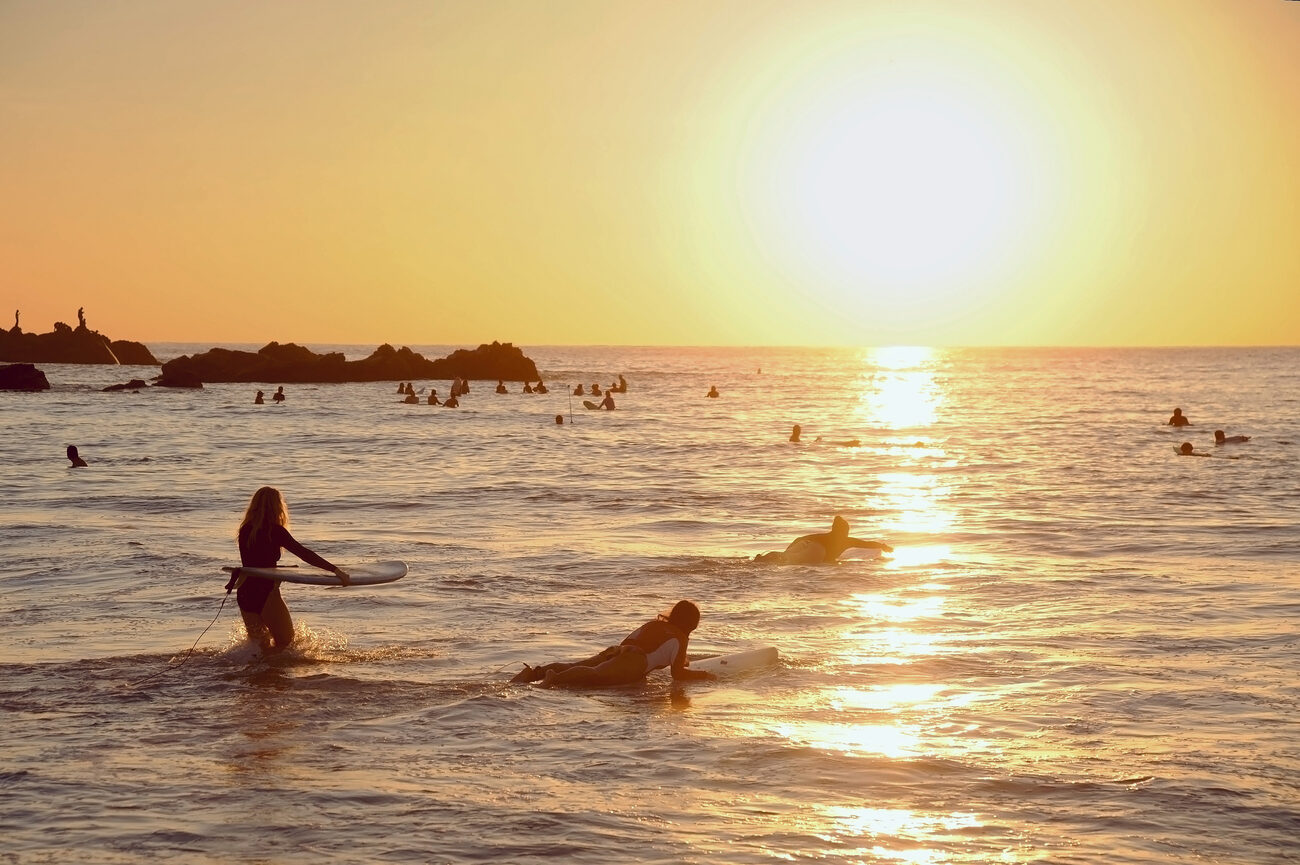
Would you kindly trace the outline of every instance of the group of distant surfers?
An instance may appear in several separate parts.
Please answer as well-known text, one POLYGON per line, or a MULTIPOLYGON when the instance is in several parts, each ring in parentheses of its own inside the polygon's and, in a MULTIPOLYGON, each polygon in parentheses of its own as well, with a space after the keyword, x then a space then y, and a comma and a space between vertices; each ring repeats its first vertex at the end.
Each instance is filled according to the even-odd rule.
MULTIPOLYGON (((436 387, 431 389, 426 401, 428 405, 455 408, 459 406, 459 397, 470 393, 470 388, 467 379, 457 378, 452 381, 447 399, 440 401, 436 387)), ((421 402, 419 395, 411 382, 404 382, 400 384, 397 393, 406 395, 402 403, 409 404, 417 404, 421 402)))
MULTIPOLYGON (((1215 446, 1244 443, 1252 438, 1248 435, 1238 435, 1228 436, 1223 429, 1214 430, 1215 446)), ((1166 425, 1178 428, 1188 427, 1193 425, 1181 409, 1176 407, 1166 425)), ((1185 455, 1207 457, 1211 454, 1196 451, 1192 443, 1185 441, 1176 449, 1179 455, 1185 455)))
MULTIPOLYGON (((272 396, 273 402, 277 404, 284 403, 286 399, 283 386, 279 386, 276 391, 272 396)), ((255 394, 254 403, 260 405, 265 403, 265 395, 262 390, 258 390, 255 394)))

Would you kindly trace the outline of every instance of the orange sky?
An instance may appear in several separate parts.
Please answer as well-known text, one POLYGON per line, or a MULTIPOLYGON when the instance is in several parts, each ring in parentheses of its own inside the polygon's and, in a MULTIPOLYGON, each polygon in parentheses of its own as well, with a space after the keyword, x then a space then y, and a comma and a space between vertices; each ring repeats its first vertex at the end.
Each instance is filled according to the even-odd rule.
POLYGON ((21 309, 24 330, 46 330, 84 305, 89 325, 117 339, 261 342, 608 344, 1112 345, 1297 344, 1300 330, 1300 2, 868 2, 280 2, 71 2, 35 0, 0 4, 0 302, 21 309))

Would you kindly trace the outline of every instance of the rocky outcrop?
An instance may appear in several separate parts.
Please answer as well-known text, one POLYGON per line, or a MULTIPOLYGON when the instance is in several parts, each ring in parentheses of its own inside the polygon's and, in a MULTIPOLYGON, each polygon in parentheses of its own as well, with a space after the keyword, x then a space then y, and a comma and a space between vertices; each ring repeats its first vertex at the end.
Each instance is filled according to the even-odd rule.
POLYGON ((159 365, 160 363, 143 343, 127 340, 113 340, 110 344, 110 348, 120 364, 125 365, 159 365))
POLYGON ((294 383, 328 383, 460 378, 484 380, 502 379, 516 381, 535 380, 539 378, 535 363, 510 343, 485 344, 474 350, 458 350, 448 357, 431 361, 405 347, 398 350, 387 344, 380 346, 368 358, 348 362, 341 353, 318 354, 298 345, 272 342, 257 352, 239 351, 217 348, 192 356, 181 356, 162 365, 162 376, 158 384, 168 386, 167 381, 294 383))
POLYGON ((490 345, 484 344, 473 350, 460 349, 445 358, 434 362, 437 370, 432 378, 463 378, 471 380, 533 381, 540 378, 536 365, 518 348, 509 343, 494 342, 490 345))
POLYGON ((165 365, 162 374, 156 379, 155 384, 159 387, 203 389, 203 382, 194 373, 183 369, 174 369, 169 372, 165 365))
POLYGON ((50 385, 44 373, 31 364, 22 363, 0 366, 0 390, 17 391, 27 391, 31 392, 50 389, 50 385))
POLYGON ((142 343, 127 341, 112 341, 107 337, 82 325, 75 329, 62 322, 56 322, 54 331, 42 334, 26 333, 18 329, 0 330, 0 361, 17 361, 33 363, 102 364, 120 364, 156 365, 160 363, 142 343))
POLYGON ((148 387, 147 383, 140 379, 133 379, 128 382, 111 385, 102 389, 103 392, 114 392, 128 390, 136 391, 148 387))

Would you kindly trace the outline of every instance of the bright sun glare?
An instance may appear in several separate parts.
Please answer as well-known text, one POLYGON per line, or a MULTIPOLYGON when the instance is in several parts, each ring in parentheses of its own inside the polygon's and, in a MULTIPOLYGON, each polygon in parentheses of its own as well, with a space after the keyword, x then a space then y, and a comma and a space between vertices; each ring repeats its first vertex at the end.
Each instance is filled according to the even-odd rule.
POLYGON ((859 317, 889 316, 915 322, 959 314, 997 288, 1038 228, 1044 191, 1036 131, 1019 100, 1025 97, 1013 82, 1001 76, 995 62, 961 45, 920 44, 904 38, 892 43, 852 46, 833 59, 816 62, 773 104, 754 164, 756 232, 777 263, 794 280, 824 298, 834 308, 859 317))

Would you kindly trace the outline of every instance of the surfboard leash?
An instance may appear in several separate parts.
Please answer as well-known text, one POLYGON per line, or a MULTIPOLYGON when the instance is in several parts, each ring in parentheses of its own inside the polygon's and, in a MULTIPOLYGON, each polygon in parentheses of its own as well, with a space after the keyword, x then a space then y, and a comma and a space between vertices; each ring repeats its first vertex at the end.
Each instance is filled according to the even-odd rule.
POLYGON ((180 663, 166 666, 152 674, 136 681, 128 683, 127 687, 133 688, 159 676, 170 670, 178 669, 188 661, 196 649, 198 644, 218 619, 231 592, 237 587, 237 583, 242 581, 232 576, 217 612, 213 619, 197 638, 180 663))

